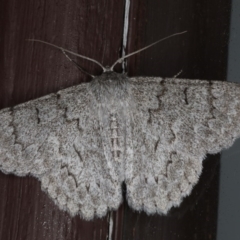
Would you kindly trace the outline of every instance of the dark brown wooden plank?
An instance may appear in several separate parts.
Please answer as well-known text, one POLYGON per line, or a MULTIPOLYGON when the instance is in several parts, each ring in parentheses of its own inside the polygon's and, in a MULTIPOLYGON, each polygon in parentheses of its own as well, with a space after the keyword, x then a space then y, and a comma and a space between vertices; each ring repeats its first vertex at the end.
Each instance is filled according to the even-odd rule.
MULTIPOLYGON (((28 42, 24 39, 31 38, 45 40, 95 59, 105 65, 110 65, 118 58, 122 40, 123 22, 124 1, 98 0, 61 1, 31 0, 24 1, 12 0, 2 0, 0 8, 1 13, 0 24, 1 37, 0 42, 1 49, 0 62, 1 69, 0 84, 0 108, 6 107, 30 100, 85 81, 89 81, 91 79, 77 70, 73 64, 69 62, 61 52, 48 46, 38 43, 28 42)), ((9 240, 40 240, 81 239, 106 239, 108 234, 108 217, 89 222, 83 221, 77 216, 72 218, 66 213, 59 210, 45 193, 41 191, 39 182, 30 176, 22 178, 0 173, 0 239, 9 240)), ((78 60, 79 64, 93 74, 99 74, 101 69, 88 61, 78 60)))
MULTIPOLYGON (((226 0, 201 1, 181 0, 169 1, 165 0, 161 1, 146 1, 132 0, 131 5, 130 30, 129 33, 128 52, 132 52, 145 46, 159 39, 177 32, 187 30, 188 33, 168 40, 150 49, 132 57, 128 61, 128 72, 130 76, 151 76, 172 77, 181 70, 184 72, 178 77, 191 79, 222 80, 226 78, 227 59, 230 9, 230 1, 226 0)), ((124 202, 124 207, 123 234, 121 239, 127 240, 144 239, 158 239, 169 240, 174 239, 185 240, 200 239, 216 239, 217 210, 218 204, 219 168, 219 155, 214 156, 209 156, 204 162, 204 167, 202 175, 199 182, 195 187, 191 195, 187 197, 179 208, 172 209, 167 216, 148 216, 144 213, 133 212, 124 202)))

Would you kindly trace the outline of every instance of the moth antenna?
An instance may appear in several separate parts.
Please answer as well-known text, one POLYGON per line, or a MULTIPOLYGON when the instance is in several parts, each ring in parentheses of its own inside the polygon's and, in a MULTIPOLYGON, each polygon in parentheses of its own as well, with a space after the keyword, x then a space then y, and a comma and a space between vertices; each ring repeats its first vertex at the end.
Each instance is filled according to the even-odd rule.
POLYGON ((103 72, 107 71, 107 69, 101 64, 97 61, 91 58, 78 54, 63 48, 56 45, 52 44, 51 43, 40 40, 34 39, 25 39, 28 41, 38 42, 43 43, 47 45, 49 45, 56 48, 61 50, 62 51, 67 52, 75 56, 88 60, 95 63, 100 66, 103 70, 103 72))
POLYGON ((182 31, 184 32, 176 33, 161 39, 143 48, 131 53, 124 56, 120 58, 111 66, 110 70, 113 71, 113 67, 114 68, 116 64, 121 63, 124 59, 129 57, 140 52, 145 50, 153 46, 154 45, 158 44, 160 42, 175 36, 183 34, 187 32, 188 31, 182 31))

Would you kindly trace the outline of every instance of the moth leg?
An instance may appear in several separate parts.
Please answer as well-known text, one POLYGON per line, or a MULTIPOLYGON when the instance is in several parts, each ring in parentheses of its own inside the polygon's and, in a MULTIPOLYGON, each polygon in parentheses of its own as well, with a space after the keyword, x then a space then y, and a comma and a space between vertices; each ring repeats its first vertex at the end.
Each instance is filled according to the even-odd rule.
POLYGON ((82 72, 85 74, 86 74, 92 77, 92 78, 96 78, 94 77, 96 76, 92 75, 86 71, 78 64, 66 54, 66 52, 62 49, 61 48, 62 53, 67 57, 67 59, 74 63, 77 68, 82 72))

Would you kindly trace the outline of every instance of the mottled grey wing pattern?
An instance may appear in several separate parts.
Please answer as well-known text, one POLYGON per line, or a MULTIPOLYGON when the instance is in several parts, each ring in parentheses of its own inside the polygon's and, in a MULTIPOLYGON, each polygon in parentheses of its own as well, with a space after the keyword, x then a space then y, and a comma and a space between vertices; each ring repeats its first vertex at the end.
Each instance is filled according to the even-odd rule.
POLYGON ((72 215, 78 214, 88 220, 96 216, 101 217, 105 215, 108 209, 117 209, 122 200, 121 183, 125 181, 127 188, 127 199, 129 204, 133 209, 146 211, 148 213, 166 213, 173 206, 178 206, 186 195, 190 194, 192 188, 197 182, 202 170, 202 162, 207 153, 215 153, 230 146, 240 134, 240 86, 236 84, 223 82, 176 79, 166 79, 145 77, 129 78, 125 75, 111 72, 106 72, 89 83, 62 90, 57 93, 10 108, 5 109, 0 111, 0 169, 5 173, 13 173, 20 176, 31 174, 40 180, 43 188, 60 208, 68 211, 72 215))
POLYGON ((100 217, 105 215, 108 209, 116 209, 122 201, 121 186, 119 179, 119 175, 111 165, 111 162, 106 153, 109 151, 109 146, 104 146, 103 141, 104 137, 101 129, 98 112, 97 103, 89 88, 89 84, 81 84, 81 85, 60 91, 56 94, 52 94, 17 106, 13 108, 8 108, 0 111, 0 169, 5 173, 13 173, 20 176, 24 176, 30 174, 36 177, 41 181, 42 187, 60 208, 69 211, 71 215, 79 214, 85 219, 90 219, 96 216, 100 217))
POLYGON ((126 173, 127 197, 129 205, 137 210, 143 210, 150 214, 155 213, 162 213, 166 214, 172 206, 178 206, 181 202, 183 197, 189 195, 193 187, 197 182, 202 170, 202 162, 207 153, 216 153, 232 145, 233 141, 240 135, 240 87, 238 84, 216 81, 209 81, 178 79, 145 78, 140 77, 130 79, 131 85, 131 95, 136 107, 132 115, 134 122, 132 130, 132 142, 133 158, 126 163, 126 173))

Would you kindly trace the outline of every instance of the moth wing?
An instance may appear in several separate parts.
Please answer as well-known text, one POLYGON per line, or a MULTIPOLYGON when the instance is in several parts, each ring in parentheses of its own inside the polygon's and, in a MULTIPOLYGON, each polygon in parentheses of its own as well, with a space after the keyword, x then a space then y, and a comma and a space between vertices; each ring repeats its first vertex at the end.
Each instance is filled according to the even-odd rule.
POLYGON ((104 152, 104 150, 97 112, 96 105, 87 84, 82 84, 77 86, 60 91, 56 94, 51 94, 46 96, 17 106, 13 108, 4 109, 0 111, 0 170, 6 173, 13 173, 19 176, 23 176, 30 174, 38 178, 41 182, 42 189, 47 192, 54 201, 61 209, 68 210, 72 215, 79 214, 85 219, 90 219, 96 216, 100 217, 105 215, 108 209, 116 209, 122 201, 121 186, 117 174, 107 163, 109 160, 104 152))
POLYGON ((126 163, 126 175, 125 180, 127 187, 127 199, 130 206, 137 210, 143 210, 150 214, 155 213, 166 214, 172 206, 178 206, 184 197, 189 195, 194 185, 197 183, 202 170, 202 162, 207 153, 216 153, 231 146, 234 140, 240 136, 240 87, 238 84, 216 81, 208 81, 181 79, 144 78, 140 77, 130 79, 132 100, 134 104, 135 109, 132 113, 133 122, 132 127, 132 141, 128 148, 132 150, 133 154, 126 163))

